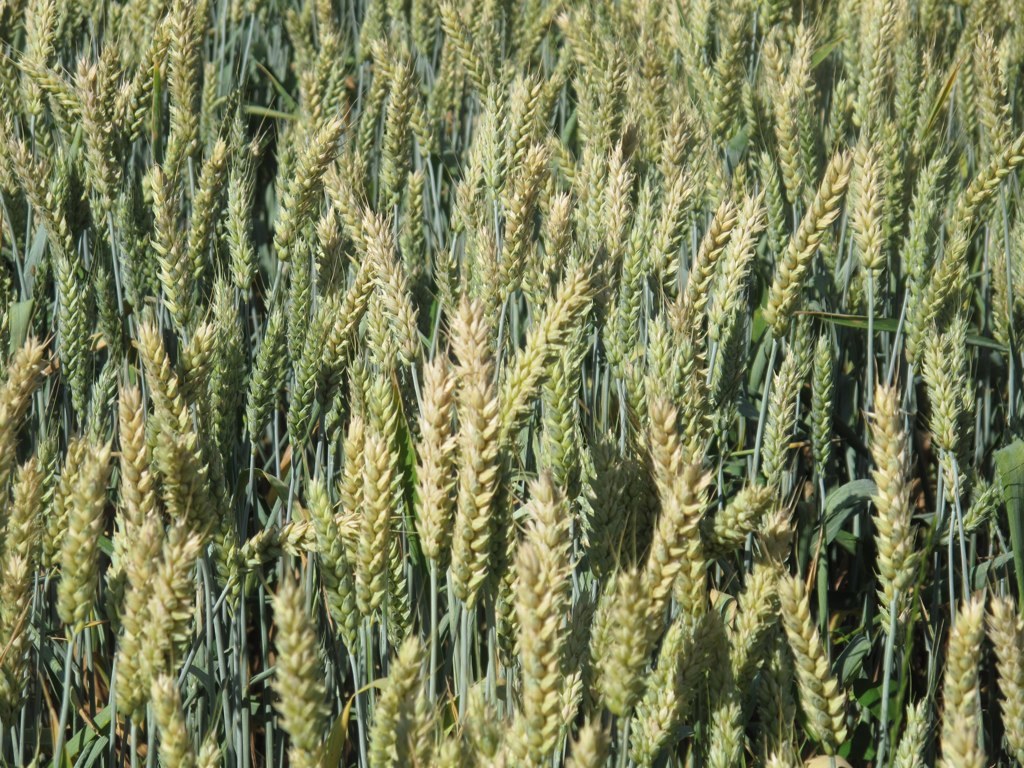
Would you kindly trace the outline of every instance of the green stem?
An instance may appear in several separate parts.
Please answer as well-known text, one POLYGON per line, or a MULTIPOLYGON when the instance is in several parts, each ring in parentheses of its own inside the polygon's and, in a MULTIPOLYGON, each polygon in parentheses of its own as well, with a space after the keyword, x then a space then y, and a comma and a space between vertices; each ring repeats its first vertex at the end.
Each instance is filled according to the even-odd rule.
POLYGON ((763 394, 755 440, 752 475, 756 476, 759 470, 760 456, 767 413, 772 379, 778 348, 778 339, 773 337, 768 363, 764 376, 763 394))
POLYGON ((884 768, 889 732, 888 716, 892 666, 895 644, 897 606, 899 595, 897 590, 890 601, 889 609, 890 613, 889 624, 885 645, 883 667, 883 678, 878 756, 876 764, 879 768, 884 768))
POLYGON ((874 271, 868 268, 867 273, 867 339, 866 382, 865 401, 867 412, 871 410, 873 403, 873 391, 875 386, 874 331, 874 271))
POLYGON ((438 625, 438 587, 437 564, 431 560, 429 567, 430 589, 430 635, 429 639, 430 649, 430 664, 428 693, 431 701, 436 701, 437 695, 438 655, 438 625))
POLYGON ((468 696, 470 656, 469 639, 470 622, 469 609, 463 603, 460 614, 459 647, 459 712, 460 720, 465 717, 468 696))
POLYGON ((68 640, 65 658, 62 697, 56 741, 53 756, 53 767, 58 768, 62 763, 66 730, 70 705, 70 695, 73 655, 73 651, 78 638, 78 630, 74 630, 68 640))

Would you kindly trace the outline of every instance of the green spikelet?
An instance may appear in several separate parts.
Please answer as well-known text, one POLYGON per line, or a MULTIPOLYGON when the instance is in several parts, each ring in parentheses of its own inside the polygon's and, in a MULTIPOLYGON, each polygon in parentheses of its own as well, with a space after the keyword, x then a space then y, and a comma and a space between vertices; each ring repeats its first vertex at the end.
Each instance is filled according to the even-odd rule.
POLYGON ((314 626, 306 610, 306 598, 293 576, 286 576, 273 599, 273 608, 278 632, 276 640, 278 655, 274 685, 283 728, 289 737, 288 755, 290 764, 299 768, 316 768, 322 759, 323 739, 327 716, 322 668, 314 626))

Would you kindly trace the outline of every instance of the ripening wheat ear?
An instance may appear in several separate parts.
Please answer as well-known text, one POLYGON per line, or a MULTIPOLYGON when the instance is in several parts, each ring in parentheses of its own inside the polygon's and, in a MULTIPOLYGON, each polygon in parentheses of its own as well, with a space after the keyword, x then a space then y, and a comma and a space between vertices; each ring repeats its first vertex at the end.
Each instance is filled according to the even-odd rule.
POLYGON ((545 472, 531 487, 531 521, 525 539, 519 546, 516 564, 517 583, 515 607, 519 625, 518 645, 522 671, 522 715, 513 726, 513 749, 529 764, 542 764, 555 751, 562 726, 562 690, 564 686, 564 648, 567 637, 566 619, 571 605, 571 585, 570 536, 568 509, 562 494, 553 486, 550 475, 545 472))
POLYGON ((550 374, 550 370, 573 330, 578 327, 588 313, 595 288, 589 264, 581 263, 567 275, 560 285, 554 298, 548 303, 536 325, 532 326, 527 334, 526 345, 513 361, 501 390, 501 442, 515 432, 540 386, 550 374))
MULTIPOLYGON (((416 360, 420 348, 416 309, 409 292, 408 279, 403 266, 398 258, 392 231, 392 221, 381 217, 367 210, 363 216, 362 230, 364 237, 365 256, 375 273, 375 281, 384 314, 388 320, 388 338, 385 346, 394 348, 402 362, 408 365, 416 360)), ((382 350, 370 349, 374 354, 384 358, 391 358, 390 354, 383 354, 382 350)), ((394 364, 388 359, 386 368, 394 364)))
MULTIPOLYGON (((720 341, 727 335, 726 331, 730 318, 746 313, 743 298, 747 287, 750 268, 756 257, 756 248, 759 238, 767 223, 764 205, 764 191, 755 196, 747 196, 738 214, 734 233, 724 251, 715 274, 712 302, 707 308, 708 318, 708 337, 710 341, 720 341)), ((697 317, 691 313, 689 317, 697 317)))
POLYGON ((729 635, 732 679, 739 690, 744 691, 748 689, 768 653, 774 628, 778 626, 778 607, 777 590, 778 570, 773 564, 758 562, 747 576, 745 589, 739 599, 739 611, 729 635))
POLYGON ((522 284, 528 250, 531 246, 538 198, 542 191, 549 164, 547 152, 543 145, 533 145, 523 159, 511 166, 512 173, 505 190, 503 204, 505 215, 505 237, 500 265, 500 297, 503 301, 522 284))
POLYGON ((649 591, 651 620, 661 616, 673 592, 683 611, 692 615, 701 615, 706 609, 706 562, 698 528, 706 502, 706 488, 710 480, 697 464, 679 465, 678 474, 669 475, 670 482, 661 493, 661 508, 644 573, 645 588, 649 591))
POLYGON ((0 715, 6 719, 13 718, 28 698, 28 684, 31 667, 29 652, 30 633, 25 630, 32 602, 32 565, 29 559, 17 552, 7 552, 0 562, 0 634, 0 649, 2 653, 0 660, 0 715))
POLYGON ((723 199, 715 213, 700 245, 689 275, 684 300, 689 318, 697 318, 704 311, 710 298, 710 287, 716 272, 716 267, 728 244, 738 220, 738 212, 734 202, 728 197, 723 199))
POLYGON ((379 206, 382 211, 392 211, 400 200, 407 169, 411 158, 410 123, 418 85, 414 68, 414 61, 406 47, 402 45, 398 51, 387 51, 389 71, 388 75, 389 87, 388 102, 386 110, 384 135, 381 156, 379 206))
POLYGON ((117 647, 118 683, 116 690, 116 703, 118 708, 134 721, 139 722, 145 715, 145 704, 150 693, 150 680, 141 651, 145 640, 145 629, 149 623, 149 602, 152 595, 151 571, 152 563, 160 557, 162 528, 158 520, 150 518, 136 534, 134 546, 124 564, 124 568, 127 584, 123 601, 117 615, 119 628, 117 647))
POLYGON ((385 437, 377 430, 367 430, 363 451, 362 520, 360 525, 356 555, 356 595, 360 613, 365 617, 369 617, 380 608, 386 597, 388 555, 392 524, 392 464, 389 460, 389 449, 385 437))
POLYGON ((988 619, 988 632, 995 650, 1001 695, 1000 704, 1005 738, 1009 752, 1019 763, 1024 761, 1024 620, 1020 616, 1012 598, 998 596, 993 598, 988 619))
POLYGON ((691 712, 695 698, 702 689, 700 683, 707 671, 707 649, 715 639, 709 632, 716 623, 706 614, 698 619, 682 615, 670 624, 663 637, 654 669, 648 677, 646 688, 635 709, 629 748, 630 757, 640 766, 652 766, 681 724, 685 722, 691 712))
POLYGON ((611 713, 621 716, 628 714, 641 695, 644 685, 642 671, 648 660, 651 645, 646 632, 640 629, 650 621, 648 591, 641 574, 635 571, 618 572, 607 584, 600 598, 593 622, 591 645, 591 661, 594 666, 595 681, 594 688, 611 713))
POLYGON ((306 595, 293 576, 286 575, 273 599, 273 607, 277 633, 275 641, 278 652, 275 677, 273 683, 283 728, 289 737, 288 755, 290 764, 299 768, 317 768, 322 758, 323 740, 327 717, 324 677, 319 651, 316 630, 306 609, 306 595))
POLYGON ((1021 134, 990 159, 988 164, 980 170, 957 201, 949 231, 957 231, 961 227, 970 233, 981 222, 982 213, 995 196, 1003 180, 1024 162, 1024 134, 1021 134))
POLYGON ((883 235, 884 180, 882 163, 865 138, 858 146, 854 154, 850 197, 852 209, 850 220, 861 266, 866 270, 875 273, 881 270, 885 262, 883 235))
POLYGON ((137 345, 154 407, 153 419, 162 436, 153 448, 153 459, 160 476, 162 496, 169 517, 175 521, 188 520, 195 531, 210 531, 214 522, 209 499, 208 470, 183 397, 180 392, 180 383, 173 371, 159 331, 149 321, 139 325, 137 345))
POLYGON ((130 542, 133 531, 156 513, 157 507, 154 478, 150 468, 151 452, 146 440, 144 410, 140 388, 136 386, 121 388, 118 413, 121 481, 121 501, 124 515, 123 534, 126 540, 130 542))
POLYGON ((229 251, 230 274, 235 287, 247 293, 258 270, 257 257, 251 228, 255 175, 253 158, 242 151, 239 157, 235 157, 231 163, 228 181, 228 194, 226 232, 226 239, 229 251))
POLYGON ((890 609, 900 615, 900 606, 894 604, 895 597, 900 596, 900 605, 911 604, 912 596, 907 593, 914 587, 918 556, 914 549, 909 471, 910 455, 899 409, 900 391, 896 388, 878 386, 875 397, 875 411, 872 429, 871 451, 875 466, 873 476, 877 490, 873 500, 876 511, 875 519, 877 556, 883 630, 888 632, 890 609))
POLYGON ((0 513, 0 528, 3 532, 3 542, 0 546, 0 552, 5 553, 12 557, 16 555, 22 557, 28 562, 35 562, 38 552, 43 521, 46 513, 44 506, 46 488, 38 457, 33 457, 19 467, 13 484, 12 495, 12 502, 8 511, 0 513))
POLYGON ((490 328, 481 303, 464 299, 452 327, 452 346, 458 360, 456 371, 457 385, 456 396, 460 430, 458 438, 459 462, 457 506, 453 532, 451 571, 455 595, 469 606, 474 605, 487 576, 487 562, 492 546, 494 507, 499 482, 500 418, 494 380, 492 356, 489 348, 490 328))
POLYGON ((811 206, 805 214, 796 233, 791 237, 785 253, 780 255, 768 296, 768 302, 763 314, 775 337, 783 336, 791 318, 798 305, 806 272, 826 232, 839 215, 841 200, 846 191, 852 159, 848 152, 838 152, 830 161, 818 191, 811 206))
POLYGON ((158 499, 156 489, 156 479, 151 463, 151 451, 147 443, 141 390, 137 387, 123 387, 119 393, 118 412, 119 468, 120 499, 117 506, 116 527, 112 539, 112 566, 106 573, 107 594, 106 603, 114 619, 121 609, 128 572, 131 568, 130 560, 140 557, 145 562, 150 554, 140 541, 141 531, 146 522, 158 520, 158 499))
POLYGON ((741 489, 725 506, 713 516, 702 521, 701 529, 705 542, 709 547, 719 552, 730 552, 744 545, 747 536, 759 529, 762 517, 769 510, 777 491, 770 486, 759 484, 751 484, 741 489))
POLYGON ((201 283, 210 261, 209 252, 221 206, 220 197, 227 179, 226 174, 229 153, 227 144, 223 139, 219 139, 212 148, 202 167, 196 192, 192 205, 192 213, 186 240, 186 249, 192 268, 192 278, 197 284, 201 283))
POLYGON ((171 767, 194 768, 196 760, 191 741, 186 728, 178 686, 173 678, 166 674, 162 674, 153 681, 151 688, 152 709, 160 737, 160 744, 158 752, 161 766, 171 767))
POLYGON ((783 623, 795 663, 801 706, 806 719, 805 724, 809 733, 829 754, 833 754, 846 738, 845 711, 845 697, 830 669, 816 628, 810 614, 808 600, 802 580, 788 575, 779 581, 779 596, 783 623))
POLYGON ((821 482, 826 480, 832 453, 832 428, 834 389, 834 370, 832 358, 832 347, 830 338, 823 334, 816 344, 812 370, 812 386, 811 409, 809 416, 811 431, 811 439, 815 470, 821 482))
POLYGON ((280 305, 275 305, 270 311, 250 375, 245 410, 245 424, 250 440, 252 451, 257 451, 260 434, 269 418, 284 386, 287 374, 288 362, 286 344, 286 325, 283 310, 280 305))
POLYGON ((99 568, 99 541, 104 528, 104 514, 107 501, 107 483, 110 472, 110 444, 100 446, 83 446, 83 460, 76 468, 75 476, 68 479, 69 493, 64 502, 68 511, 68 528, 61 549, 61 580, 58 587, 57 609, 61 620, 76 632, 83 627, 94 606, 99 568))
POLYGON ((454 380, 445 354, 439 354, 423 366, 423 388, 420 409, 420 439, 417 445, 418 513, 416 517, 417 529, 424 554, 437 566, 444 566, 449 556, 454 508, 455 464, 456 440, 453 431, 454 404, 453 400, 454 380))
POLYGON ((351 649, 355 647, 359 616, 355 596, 355 586, 351 547, 341 526, 339 516, 331 502, 323 482, 317 479, 312 481, 307 489, 308 509, 315 530, 316 546, 320 559, 320 571, 329 610, 347 647, 351 649))
POLYGON ((433 720, 421 682, 423 647, 418 638, 410 637, 403 642, 389 668, 389 672, 376 705, 370 733, 370 765, 388 768, 431 764, 434 749, 433 720))
POLYGON ((581 726, 569 750, 570 755, 566 763, 566 768, 600 768, 606 765, 610 744, 609 734, 596 718, 592 718, 581 726))
POLYGON ((908 707, 904 732, 894 755, 892 765, 896 768, 925 768, 924 751, 930 735, 929 731, 930 723, 925 700, 908 707))
POLYGON ((940 743, 942 756, 939 765, 943 768, 981 768, 987 763, 978 728, 981 705, 978 668, 984 631, 983 601, 973 598, 962 605, 956 616, 956 621, 950 631, 943 686, 943 707, 940 743))
POLYGON ((141 637, 137 646, 142 662, 132 659, 132 664, 140 663, 142 679, 170 669, 183 654, 191 635, 194 610, 194 588, 195 566, 203 548, 202 540, 181 523, 168 528, 157 558, 148 564, 146 604, 144 608, 146 620, 141 629, 141 637))
POLYGON ((454 3, 445 0, 439 4, 440 23, 448 42, 457 53, 462 65, 474 86, 481 93, 485 93, 493 76, 491 62, 487 61, 454 3))
POLYGON ((769 395, 767 415, 764 437, 764 460, 762 471, 769 486, 779 489, 783 488, 793 431, 796 425, 797 404, 801 382, 801 375, 797 349, 791 347, 787 351, 782 364, 773 378, 769 395))
POLYGON ((303 220, 316 210, 317 195, 323 190, 324 176, 338 154, 338 143, 345 123, 340 116, 335 116, 324 123, 310 139, 308 145, 302 149, 301 154, 282 194, 280 215, 275 223, 274 246, 279 259, 287 262, 290 258, 290 252, 299 235, 303 220))
POLYGON ((6 380, 0 389, 0 493, 6 493, 17 454, 15 448, 16 432, 30 404, 32 394, 42 379, 47 363, 44 357, 45 345, 30 337, 15 355, 9 366, 6 380))

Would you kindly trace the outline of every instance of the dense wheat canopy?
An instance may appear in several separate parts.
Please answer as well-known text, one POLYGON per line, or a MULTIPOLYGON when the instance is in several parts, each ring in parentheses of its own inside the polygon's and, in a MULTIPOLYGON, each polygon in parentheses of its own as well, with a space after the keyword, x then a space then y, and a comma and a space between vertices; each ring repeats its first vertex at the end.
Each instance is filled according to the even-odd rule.
POLYGON ((1024 196, 1024 15, 1015 0, 0 0, 0 765, 61 767, 680 768, 811 765, 978 768, 1024 761, 1024 196))

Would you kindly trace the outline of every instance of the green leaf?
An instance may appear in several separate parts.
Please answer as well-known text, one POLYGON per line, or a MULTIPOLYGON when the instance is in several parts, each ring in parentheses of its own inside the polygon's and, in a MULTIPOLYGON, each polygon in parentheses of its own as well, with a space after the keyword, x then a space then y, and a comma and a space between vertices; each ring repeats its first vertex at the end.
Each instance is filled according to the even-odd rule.
POLYGON ((980 564, 973 569, 971 579, 972 589, 979 590, 984 588, 990 579, 990 574, 997 574, 1005 569, 1008 564, 1014 559, 1014 552, 1005 552, 980 564))
POLYGON ((298 119, 297 115, 293 113, 277 110, 256 105, 246 105, 243 110, 248 114, 263 117, 292 121, 298 119))
POLYGON ((811 64, 812 69, 816 69, 835 49, 842 41, 843 37, 839 36, 824 43, 816 49, 812 57, 811 64))
POLYGON ((856 536, 851 531, 840 530, 836 535, 834 543, 841 547, 849 553, 852 554, 856 553, 858 540, 856 536))
POLYGON ((740 155, 745 151, 749 143, 749 131, 744 125, 730 140, 728 146, 728 151, 733 154, 740 155))
POLYGON ((963 59, 956 62, 941 90, 937 95, 929 114, 928 120, 922 133, 922 140, 930 134, 936 123, 944 105, 951 93, 959 72, 963 59))
POLYGON ((331 728, 327 741, 325 745, 324 756, 322 764, 326 766, 342 765, 343 752, 347 739, 347 733, 348 719, 345 711, 339 714, 331 728))
POLYGON ((27 275, 34 275, 39 269, 42 263, 44 254, 48 243, 48 235, 45 227, 39 227, 35 233, 27 254, 23 268, 27 275))
POLYGON ((863 662, 871 650, 871 643, 866 634, 859 634, 844 649, 835 662, 835 667, 840 680, 844 686, 849 685, 850 681, 858 677, 863 667, 863 662))
POLYGON ((858 509, 865 508, 877 490, 875 483, 867 479, 859 479, 847 483, 832 491, 826 498, 824 511, 826 531, 826 542, 831 543, 835 540, 846 522, 858 509))
POLYGON ((293 109, 297 108, 297 103, 277 77, 266 67, 260 61, 254 61, 255 65, 266 77, 270 82, 273 88, 286 104, 289 109, 293 109))
POLYGON ((1011 541, 1016 579, 1019 596, 1024 596, 1024 441, 1017 439, 1011 444, 996 452, 993 458, 1002 485, 1007 511, 1008 524, 1011 541))
POLYGON ((289 495, 289 487, 287 483, 261 469, 257 469, 256 474, 266 480, 278 498, 284 501, 288 499, 289 495))
MULTIPOLYGON (((804 310, 795 313, 819 318, 838 326, 864 330, 868 330, 868 320, 866 316, 845 314, 811 310, 804 310)), ((873 317, 873 327, 876 332, 895 332, 898 326, 898 321, 893 318, 873 317)))
POLYGON ((73 757, 77 756, 98 737, 102 738, 105 747, 106 737, 100 732, 110 725, 112 705, 108 705, 98 712, 93 720, 95 728, 88 723, 84 723, 82 728, 72 735, 64 747, 63 757, 70 763, 73 757))
POLYGON ((9 339, 10 353, 14 354, 24 343, 27 337, 34 303, 32 299, 13 303, 10 307, 8 316, 9 326, 9 339))
MULTIPOLYGON (((868 320, 866 316, 835 313, 807 310, 796 313, 820 318, 837 326, 853 328, 866 331, 868 327, 868 320)), ((1007 348, 991 338, 970 333, 966 335, 967 343, 977 347, 990 349, 1004 354, 1008 352, 1007 348)), ((898 320, 894 318, 874 317, 873 322, 874 331, 895 333, 898 327, 898 320)))
POLYGON ((863 709, 871 713, 876 719, 880 717, 881 701, 881 686, 873 681, 866 679, 855 681, 852 687, 854 695, 856 699, 863 709))
POLYGON ((344 748, 347 738, 352 709, 358 696, 372 689, 381 689, 383 680, 376 680, 369 683, 358 690, 348 700, 343 709, 336 719, 331 729, 325 749, 324 758, 320 765, 327 766, 341 765, 344 748))

